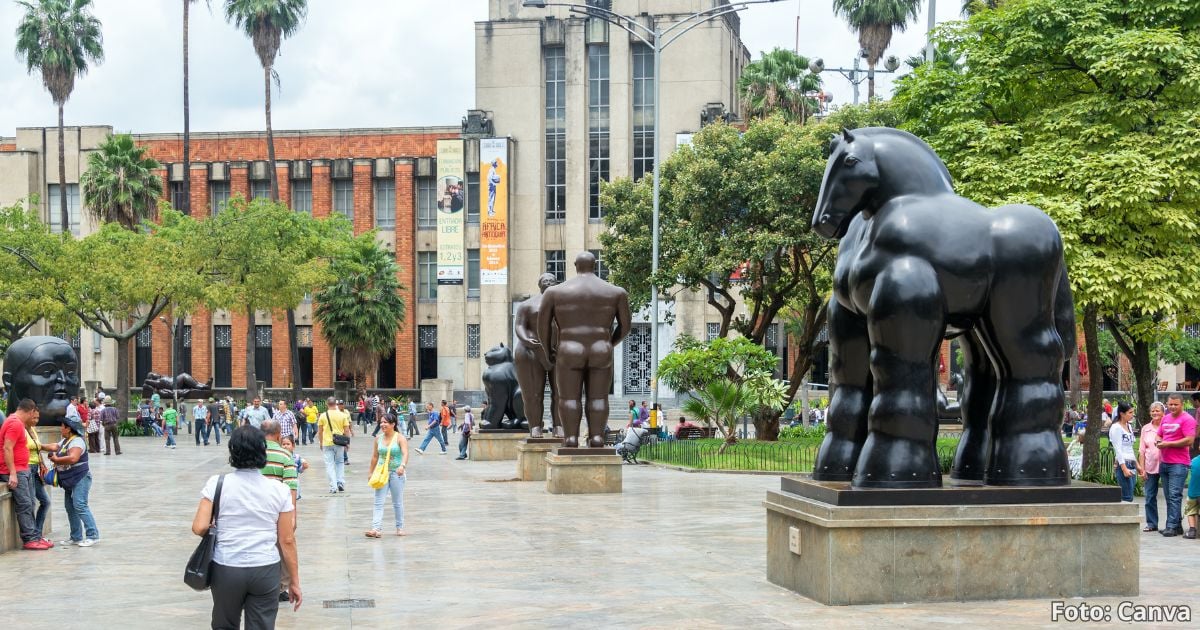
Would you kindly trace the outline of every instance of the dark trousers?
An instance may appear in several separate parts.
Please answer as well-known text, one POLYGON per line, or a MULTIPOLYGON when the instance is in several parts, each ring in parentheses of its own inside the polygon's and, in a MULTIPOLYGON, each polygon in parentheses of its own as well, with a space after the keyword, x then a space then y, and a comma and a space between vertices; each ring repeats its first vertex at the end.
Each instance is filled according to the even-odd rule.
POLYGON ((109 454, 114 448, 117 455, 121 455, 121 449, 119 441, 119 434, 118 425, 104 426, 105 442, 105 455, 109 454))
POLYGON ((448 428, 446 425, 442 425, 440 428, 443 440, 442 439, 443 443, 448 444, 448 428))
POLYGON ((470 437, 470 432, 463 432, 460 437, 459 450, 459 456, 465 458, 468 454, 468 448, 470 437))
MULTIPOLYGON (((15 472, 18 483, 16 488, 11 490, 20 536, 22 543, 32 542, 39 539, 39 531, 36 524, 35 513, 35 491, 32 475, 29 470, 15 472)), ((7 483, 11 475, 0 474, 0 483, 7 483)))
POLYGON ((406 423, 408 435, 406 436, 410 438, 420 434, 417 424, 414 417, 410 415, 406 423))
POLYGON ((270 629, 275 627, 276 616, 280 605, 278 598, 281 574, 281 563, 255 567, 228 567, 214 562, 211 566, 211 590, 213 601, 211 627, 215 630, 238 630, 244 613, 245 630, 270 629))
POLYGON ((87 438, 89 449, 89 453, 100 453, 100 431, 87 433, 87 438))

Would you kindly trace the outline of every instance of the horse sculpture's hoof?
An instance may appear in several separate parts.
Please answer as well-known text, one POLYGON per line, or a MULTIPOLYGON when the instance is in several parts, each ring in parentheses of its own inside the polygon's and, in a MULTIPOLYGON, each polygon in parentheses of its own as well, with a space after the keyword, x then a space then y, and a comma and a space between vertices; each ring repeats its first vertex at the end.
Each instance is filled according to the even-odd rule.
POLYGON ((1065 449, 1057 431, 1046 431, 1037 433, 1024 433, 993 437, 990 462, 985 477, 987 485, 1010 486, 1055 486, 1068 485, 1070 481, 1069 467, 1065 449))
POLYGON ((951 479, 969 482, 983 482, 987 459, 988 436, 986 432, 965 428, 960 442, 957 449, 953 466, 951 470, 951 479))
POLYGON ((845 482, 852 480, 855 467, 859 454, 859 445, 853 441, 836 435, 832 433, 827 433, 820 448, 812 474, 813 481, 845 482))
POLYGON ((888 436, 880 433, 872 433, 867 439, 861 452, 854 476, 853 486, 864 488, 936 488, 942 486, 940 467, 931 443, 888 436))

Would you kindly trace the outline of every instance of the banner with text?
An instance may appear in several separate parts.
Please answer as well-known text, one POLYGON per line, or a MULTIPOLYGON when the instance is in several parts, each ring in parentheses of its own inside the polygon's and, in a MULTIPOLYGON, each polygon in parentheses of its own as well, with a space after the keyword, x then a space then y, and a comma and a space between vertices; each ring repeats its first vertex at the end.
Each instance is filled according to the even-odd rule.
POLYGON ((484 210, 481 219, 481 230, 480 273, 482 285, 508 285, 508 211, 509 189, 508 140, 502 138, 480 139, 480 169, 481 179, 479 188, 480 200, 479 207, 484 210))
POLYGON ((439 285, 462 285, 464 276, 464 221, 466 194, 465 188, 464 147, 462 140, 437 140, 437 223, 438 227, 437 244, 437 281, 439 285))

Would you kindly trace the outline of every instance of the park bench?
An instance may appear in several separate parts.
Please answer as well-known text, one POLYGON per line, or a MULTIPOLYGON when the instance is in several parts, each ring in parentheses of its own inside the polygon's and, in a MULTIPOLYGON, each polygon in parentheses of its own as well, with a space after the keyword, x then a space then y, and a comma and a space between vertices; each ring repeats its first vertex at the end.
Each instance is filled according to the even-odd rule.
POLYGON ((679 431, 677 439, 684 440, 692 440, 715 437, 715 427, 689 427, 679 431))

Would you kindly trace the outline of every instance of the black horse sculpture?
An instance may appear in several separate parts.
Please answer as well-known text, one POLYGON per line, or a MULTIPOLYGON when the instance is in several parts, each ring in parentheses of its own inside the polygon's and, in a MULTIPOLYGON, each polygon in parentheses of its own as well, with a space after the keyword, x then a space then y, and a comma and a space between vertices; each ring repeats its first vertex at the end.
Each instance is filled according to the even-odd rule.
POLYGON ((954 194, 949 171, 929 146, 911 134, 889 128, 865 128, 834 137, 812 226, 820 235, 841 240, 828 314, 833 389, 827 417, 828 432, 818 455, 812 478, 824 481, 851 481, 856 488, 938 488, 942 482, 935 446, 937 432, 936 357, 942 339, 961 335, 965 372, 961 410, 964 428, 951 477, 994 485, 1066 486, 1070 479, 1064 446, 1059 433, 1064 401, 1061 376, 1065 348, 1075 347, 1074 311, 1059 232, 1049 216, 1032 206, 1012 205, 990 210, 954 194))

